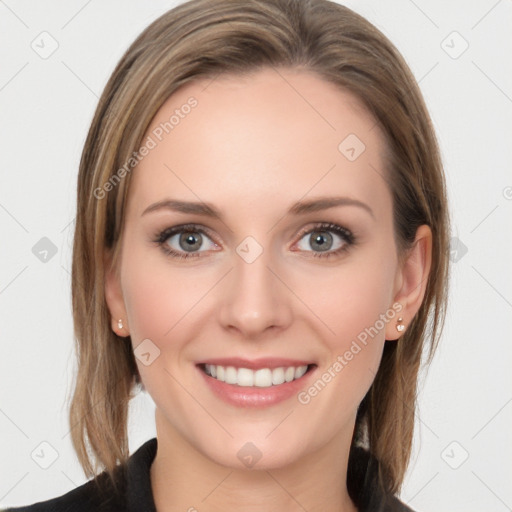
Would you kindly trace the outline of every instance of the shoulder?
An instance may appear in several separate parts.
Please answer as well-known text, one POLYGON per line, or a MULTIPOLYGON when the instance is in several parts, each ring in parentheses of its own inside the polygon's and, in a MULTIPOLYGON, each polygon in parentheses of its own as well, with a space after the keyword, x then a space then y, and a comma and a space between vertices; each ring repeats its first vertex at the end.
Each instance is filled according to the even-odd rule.
POLYGON ((349 493, 360 512, 414 512, 414 510, 404 503, 396 496, 385 491, 379 482, 378 475, 379 462, 373 455, 363 448, 353 446, 350 451, 349 464, 347 478, 347 485, 349 493))
POLYGON ((398 497, 388 495, 384 499, 381 503, 382 503, 381 508, 374 509, 384 512, 416 512, 397 498, 398 497))
POLYGON ((157 441, 155 437, 143 444, 130 457, 126 463, 117 467, 115 471, 115 488, 105 472, 98 475, 93 479, 59 497, 19 507, 1 508, 0 512, 89 512, 93 510, 97 512, 123 512, 127 510, 144 510, 156 512, 151 492, 150 477, 149 469, 156 453, 157 441))
POLYGON ((106 475, 103 473, 94 479, 90 480, 78 487, 58 497, 24 506, 7 508, 1 509, 0 512, 84 512, 92 510, 96 510, 99 512, 120 512, 124 510, 121 495, 115 495, 104 491, 98 486, 98 482, 102 482, 106 485, 106 475))
POLYGON ((150 467, 156 454, 157 444, 157 438, 152 438, 146 442, 135 451, 124 464, 118 465, 114 473, 115 488, 105 471, 89 481, 59 497, 25 506, 19 507, 3 508, 0 512, 88 512, 92 510, 96 512, 123 512, 127 510, 144 510, 150 512, 156 512, 151 492, 150 473, 150 467))

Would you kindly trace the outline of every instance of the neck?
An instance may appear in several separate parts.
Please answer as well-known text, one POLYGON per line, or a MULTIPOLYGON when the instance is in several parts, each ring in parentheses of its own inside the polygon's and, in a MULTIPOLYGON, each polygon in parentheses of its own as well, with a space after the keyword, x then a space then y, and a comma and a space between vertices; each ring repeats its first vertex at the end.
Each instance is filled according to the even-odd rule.
POLYGON ((206 512, 255 511, 281 512, 282 510, 302 512, 358 512, 347 492, 346 477, 350 444, 352 432, 348 431, 342 436, 334 437, 330 443, 284 467, 265 469, 239 469, 218 464, 199 451, 169 425, 159 425, 157 409, 157 428, 158 450, 150 470, 151 485, 157 512, 168 512, 177 510, 206 512))

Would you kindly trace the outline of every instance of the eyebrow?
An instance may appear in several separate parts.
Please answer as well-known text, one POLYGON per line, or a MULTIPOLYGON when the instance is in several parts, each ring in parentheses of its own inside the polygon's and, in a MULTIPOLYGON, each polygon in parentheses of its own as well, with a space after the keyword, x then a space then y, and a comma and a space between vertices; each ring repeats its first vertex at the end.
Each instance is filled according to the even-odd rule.
MULTIPOLYGON (((375 220, 375 216, 371 208, 365 203, 359 200, 347 197, 322 197, 305 201, 299 201, 293 204, 289 209, 287 213, 296 216, 324 210, 339 206, 355 206, 366 210, 375 220)), ((209 203, 201 202, 191 202, 172 199, 165 199, 152 204, 145 209, 141 216, 148 214, 148 213, 163 210, 169 210, 187 214, 195 214, 213 218, 223 221, 223 215, 216 207, 209 203)))

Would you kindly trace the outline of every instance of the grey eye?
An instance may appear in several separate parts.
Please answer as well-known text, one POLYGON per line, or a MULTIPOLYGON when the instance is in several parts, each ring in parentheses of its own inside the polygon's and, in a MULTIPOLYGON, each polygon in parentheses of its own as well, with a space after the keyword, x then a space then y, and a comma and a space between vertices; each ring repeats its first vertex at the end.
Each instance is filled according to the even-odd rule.
POLYGON ((304 245, 308 244, 315 252, 323 252, 336 249, 341 248, 344 242, 339 234, 335 234, 341 241, 333 247, 335 240, 332 233, 327 230, 321 229, 315 229, 305 234, 298 245, 299 249, 306 251, 311 251, 304 245), (303 244, 302 240, 305 240, 305 244, 303 244))

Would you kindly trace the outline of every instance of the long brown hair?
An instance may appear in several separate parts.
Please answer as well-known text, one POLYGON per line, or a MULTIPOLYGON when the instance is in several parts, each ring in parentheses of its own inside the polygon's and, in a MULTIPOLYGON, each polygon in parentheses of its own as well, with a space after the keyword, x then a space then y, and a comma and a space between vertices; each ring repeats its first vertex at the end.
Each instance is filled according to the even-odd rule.
POLYGON ((380 479, 388 492, 399 492, 409 460, 414 426, 418 372, 424 346, 428 346, 428 363, 432 358, 444 322, 447 298, 449 221, 442 163, 433 127, 418 86, 407 64, 391 42, 372 24, 348 8, 326 0, 190 0, 165 13, 145 29, 123 55, 103 91, 84 146, 78 176, 77 209, 72 268, 72 294, 78 368, 69 415, 72 442, 86 476, 95 476, 103 467, 111 478, 115 467, 129 457, 127 433, 128 406, 135 387, 141 383, 129 338, 119 338, 112 330, 104 293, 104 250, 113 251, 112 266, 116 265, 124 219, 124 211, 132 173, 126 165, 140 145, 154 115, 173 92, 185 83, 226 73, 240 74, 264 67, 301 67, 355 95, 366 105, 385 135, 387 146, 386 169, 393 202, 395 236, 399 257, 410 247, 419 226, 427 223, 433 234, 432 263, 423 303, 405 333, 398 341, 387 342, 376 378, 359 409, 352 443, 362 443, 380 461, 380 479))

